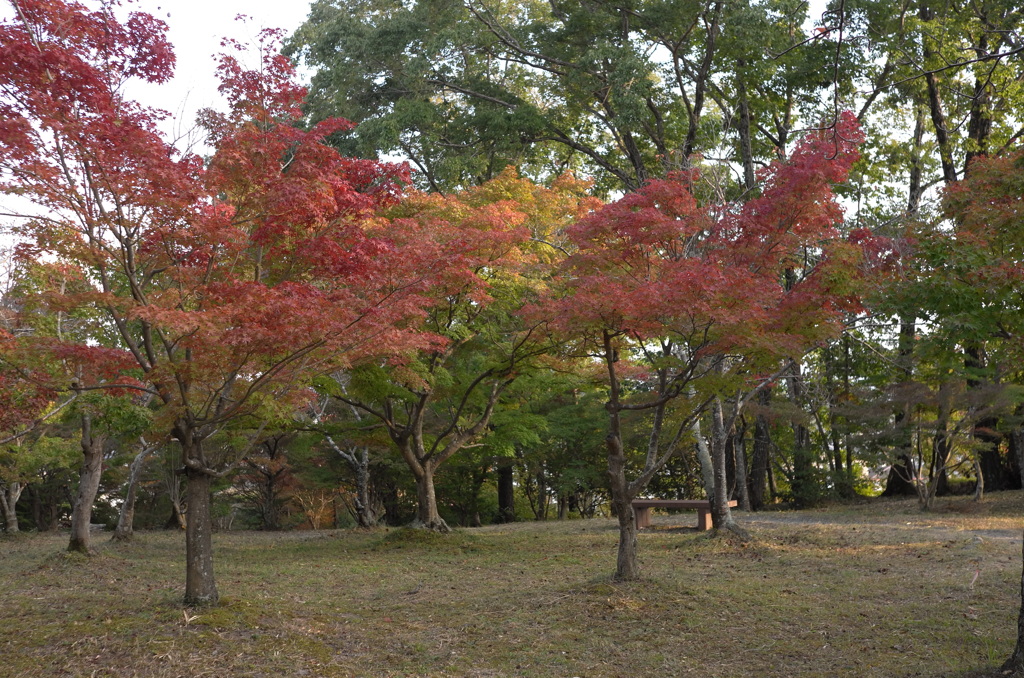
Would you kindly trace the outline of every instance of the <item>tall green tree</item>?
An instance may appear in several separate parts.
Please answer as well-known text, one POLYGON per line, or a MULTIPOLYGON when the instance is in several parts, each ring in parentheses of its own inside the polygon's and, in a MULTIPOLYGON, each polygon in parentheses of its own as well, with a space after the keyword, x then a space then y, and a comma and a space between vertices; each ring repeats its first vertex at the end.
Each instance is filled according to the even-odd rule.
POLYGON ((752 185, 755 166, 787 152, 795 131, 809 119, 818 124, 817 95, 828 80, 820 71, 826 48, 817 40, 798 50, 789 49, 804 39, 805 4, 786 0, 767 3, 661 0, 640 3, 603 0, 589 2, 462 0, 320 0, 312 6, 309 20, 291 37, 287 50, 315 70, 307 113, 313 121, 338 113, 360 124, 344 143, 361 154, 395 153, 413 159, 425 185, 435 190, 449 190, 486 181, 511 162, 539 180, 572 169, 596 178, 599 190, 636 190, 647 180, 687 166, 693 153, 738 160, 752 185))

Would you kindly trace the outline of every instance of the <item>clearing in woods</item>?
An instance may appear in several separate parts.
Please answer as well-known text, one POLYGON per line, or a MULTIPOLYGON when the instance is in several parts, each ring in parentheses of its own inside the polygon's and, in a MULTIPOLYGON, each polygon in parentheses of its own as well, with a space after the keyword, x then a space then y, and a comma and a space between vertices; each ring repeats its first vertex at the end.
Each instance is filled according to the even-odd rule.
POLYGON ((182 609, 183 535, 172 532, 142 533, 134 544, 115 545, 98 536, 95 556, 65 555, 66 534, 48 534, 0 538, 0 580, 4 621, 0 626, 0 674, 7 676, 479 676, 610 677, 614 676, 793 677, 992 676, 1013 648, 1020 599, 1022 492, 992 494, 979 505, 966 498, 942 499, 934 512, 921 513, 914 500, 884 501, 798 512, 736 513, 755 538, 748 544, 695 531, 692 512, 657 516, 639 538, 644 580, 625 584, 611 584, 617 535, 616 522, 606 519, 514 524, 459 531, 447 536, 404 530, 216 534, 216 574, 224 599, 214 608, 182 609))

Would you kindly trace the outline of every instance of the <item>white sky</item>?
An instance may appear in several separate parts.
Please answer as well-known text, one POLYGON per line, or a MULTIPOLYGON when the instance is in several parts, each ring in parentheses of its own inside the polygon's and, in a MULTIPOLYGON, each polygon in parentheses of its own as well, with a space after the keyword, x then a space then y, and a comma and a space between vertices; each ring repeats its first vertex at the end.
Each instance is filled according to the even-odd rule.
MULTIPOLYGON (((180 138, 193 127, 197 110, 208 107, 221 107, 214 56, 224 51, 220 45, 221 38, 230 37, 244 43, 255 42, 255 37, 261 28, 282 28, 289 36, 308 16, 310 0, 128 0, 121 9, 121 17, 132 11, 142 11, 152 14, 168 24, 168 35, 177 57, 175 76, 171 82, 158 86, 135 82, 128 91, 128 95, 143 104, 168 111, 173 117, 161 126, 168 139, 180 138), (240 13, 251 18, 244 23, 234 19, 240 13)), ((13 196, 0 196, 0 212, 35 213, 35 209, 13 196)), ((0 0, 0 21, 8 21, 15 15, 9 0, 0 0)), ((181 150, 189 149, 201 153, 208 150, 184 140, 175 145, 181 150)), ((10 244, 9 234, 0 233, 0 250, 10 244)), ((12 220, 3 216, 0 220, 0 227, 8 225, 12 220)), ((84 0, 87 6, 94 7, 98 4, 92 0, 84 0)))
MULTIPOLYGON (((282 28, 288 36, 308 17, 310 0, 126 0, 118 14, 123 17, 130 11, 146 12, 168 23, 168 36, 177 57, 174 80, 158 87, 136 82, 128 91, 129 96, 143 104, 166 110, 174 116, 175 122, 165 124, 164 132, 175 137, 193 126, 196 112, 203 108, 220 106, 217 84, 215 55, 224 51, 220 44, 221 38, 230 37, 244 43, 255 43, 255 37, 261 28, 282 28), (250 17, 247 22, 235 21, 239 13, 250 17)), ((0 20, 9 20, 15 12, 8 1, 0 0, 0 20)), ((96 7, 95 0, 84 0, 87 6, 96 7)))
POLYGON ((133 86, 128 95, 144 104, 166 110, 172 114, 174 121, 165 127, 165 132, 176 138, 192 127, 199 109, 220 106, 220 97, 217 91, 218 82, 215 73, 217 55, 225 51, 219 43, 227 36, 243 43, 255 44, 257 33, 264 28, 283 28, 287 37, 308 18, 310 0, 134 0, 123 9, 148 12, 168 24, 168 36, 177 57, 174 79, 168 84, 156 86, 140 83, 133 86), (249 18, 243 22, 234 19, 242 13, 249 18))

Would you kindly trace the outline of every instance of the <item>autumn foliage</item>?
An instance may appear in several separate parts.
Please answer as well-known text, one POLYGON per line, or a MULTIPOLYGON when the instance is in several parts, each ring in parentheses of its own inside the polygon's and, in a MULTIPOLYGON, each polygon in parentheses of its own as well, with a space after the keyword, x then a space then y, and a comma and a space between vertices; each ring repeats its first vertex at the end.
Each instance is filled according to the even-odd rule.
POLYGON ((803 140, 787 161, 777 161, 763 173, 763 190, 759 196, 742 203, 699 204, 694 195, 704 180, 698 169, 649 182, 640 190, 602 208, 569 229, 568 238, 577 251, 562 267, 561 292, 537 311, 565 336, 607 331, 645 341, 675 333, 706 354, 767 352, 777 355, 799 354, 803 348, 835 331, 843 313, 857 307, 848 264, 858 246, 844 243, 838 228, 843 213, 830 188, 843 180, 858 155, 856 145, 861 136, 851 115, 845 115, 836 131, 803 140))
POLYGON ((263 399, 285 397, 313 374, 393 355, 436 340, 415 327, 427 292, 437 279, 432 268, 405 269, 401 249, 413 250, 418 243, 365 228, 375 210, 394 203, 406 176, 403 167, 345 158, 323 141, 348 122, 328 120, 307 131, 296 126, 304 90, 295 84, 292 64, 278 54, 278 34, 264 31, 254 65, 246 67, 239 55, 224 56, 219 68, 229 112, 202 115, 215 151, 208 165, 195 155, 180 153, 156 131, 161 114, 124 98, 122 84, 136 78, 159 83, 171 76, 174 60, 162 22, 138 11, 119 22, 113 2, 96 11, 56 1, 18 0, 18 19, 0 27, 0 189, 29 198, 36 208, 24 214, 18 231, 29 242, 21 254, 50 258, 77 270, 88 285, 51 293, 50 302, 62 309, 101 308, 116 336, 116 350, 132 357, 131 375, 161 403, 157 418, 181 445, 190 488, 189 569, 186 598, 198 603, 215 599, 209 545, 209 481, 234 461, 204 452, 204 440, 228 420, 254 412, 263 399))

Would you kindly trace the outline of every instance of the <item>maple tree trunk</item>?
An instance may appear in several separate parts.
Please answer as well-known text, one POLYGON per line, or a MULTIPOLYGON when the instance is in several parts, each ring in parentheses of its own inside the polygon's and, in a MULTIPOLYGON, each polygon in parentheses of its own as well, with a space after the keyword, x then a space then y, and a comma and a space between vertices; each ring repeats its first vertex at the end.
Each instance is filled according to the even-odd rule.
POLYGON ((68 551, 88 554, 90 549, 90 532, 92 508, 99 487, 102 471, 103 436, 93 436, 91 416, 83 413, 82 420, 81 446, 83 454, 83 462, 78 490, 74 501, 71 522, 71 530, 68 551))
POLYGON ((416 476, 417 494, 418 501, 417 518, 414 525, 416 527, 444 533, 450 532, 450 528, 438 513, 434 483, 434 468, 428 463, 422 465, 422 473, 416 476))
POLYGON ((2 509, 5 522, 5 532, 11 534, 19 532, 19 525, 16 510, 16 504, 22 493, 24 487, 20 482, 14 481, 4 486, 0 491, 0 509, 2 509))
POLYGON ((211 499, 212 478, 207 474, 189 468, 186 472, 186 498, 188 505, 188 514, 186 522, 186 587, 184 601, 186 605, 208 605, 215 604, 219 597, 216 587, 213 566, 212 538, 211 499))
POLYGON ((606 441, 611 495, 611 507, 618 520, 619 526, 619 540, 617 550, 616 570, 613 578, 618 581, 636 580, 640 578, 640 569, 637 554, 637 532, 634 511, 631 502, 634 497, 629 493, 625 473, 625 458, 621 440, 617 435, 609 435, 606 441))
MULTIPOLYGON (((1009 659, 1002 665, 1001 670, 1004 672, 1012 672, 1013 675, 1024 675, 1024 562, 1022 562, 1021 591, 1020 596, 1021 604, 1018 616, 1016 645, 1013 653, 1009 659)), ((1022 547, 1022 556, 1024 556, 1024 547, 1022 547)))
POLYGON ((613 508, 617 516, 619 525, 619 541, 617 551, 616 571, 614 576, 614 580, 623 581, 636 580, 640 578, 640 570, 637 553, 637 531, 634 513, 629 496, 613 498, 613 508))

